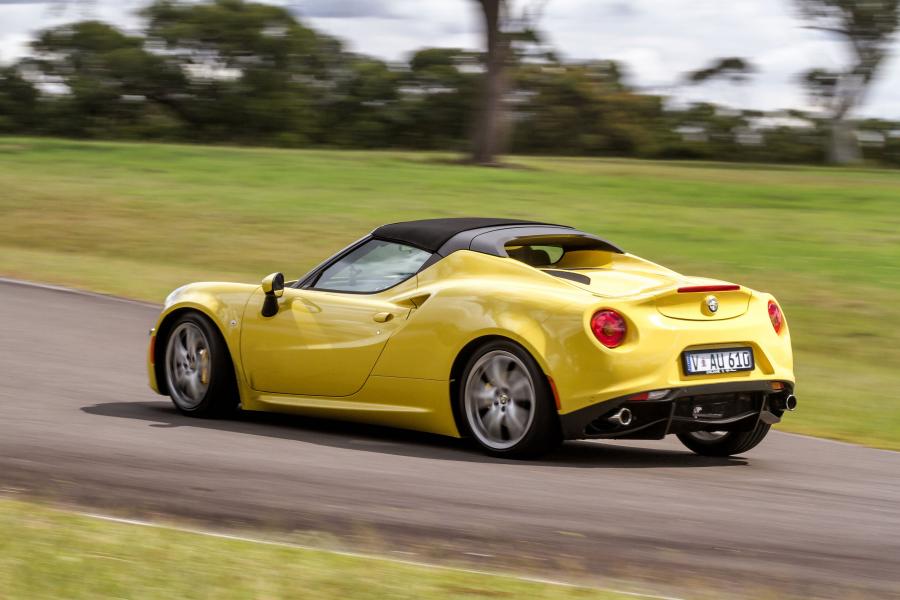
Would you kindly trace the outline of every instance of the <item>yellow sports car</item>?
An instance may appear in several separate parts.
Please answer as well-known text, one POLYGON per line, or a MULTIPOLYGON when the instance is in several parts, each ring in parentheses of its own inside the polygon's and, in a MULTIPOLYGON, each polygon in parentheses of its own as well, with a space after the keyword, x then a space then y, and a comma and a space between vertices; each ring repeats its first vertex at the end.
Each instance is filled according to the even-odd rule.
POLYGON ((452 218, 397 223, 381 226, 293 282, 276 272, 258 284, 194 283, 172 291, 151 334, 148 361, 150 385, 187 415, 221 416, 235 410, 292 412, 312 416, 360 421, 472 439, 491 455, 534 458, 566 439, 602 438, 657 439, 673 433, 695 453, 718 456, 742 453, 757 445, 784 413, 796 407, 789 327, 774 297, 731 283, 685 276, 628 253, 606 240, 570 227, 510 219, 452 218))

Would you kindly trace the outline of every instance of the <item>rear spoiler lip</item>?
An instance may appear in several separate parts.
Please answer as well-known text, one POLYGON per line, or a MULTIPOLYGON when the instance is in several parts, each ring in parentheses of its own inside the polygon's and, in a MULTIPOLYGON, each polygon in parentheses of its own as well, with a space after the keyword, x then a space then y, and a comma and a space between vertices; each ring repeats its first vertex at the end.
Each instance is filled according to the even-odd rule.
POLYGON ((741 286, 736 284, 719 284, 717 285, 706 285, 684 286, 677 288, 677 293, 704 293, 715 292, 736 291, 740 291, 741 286))

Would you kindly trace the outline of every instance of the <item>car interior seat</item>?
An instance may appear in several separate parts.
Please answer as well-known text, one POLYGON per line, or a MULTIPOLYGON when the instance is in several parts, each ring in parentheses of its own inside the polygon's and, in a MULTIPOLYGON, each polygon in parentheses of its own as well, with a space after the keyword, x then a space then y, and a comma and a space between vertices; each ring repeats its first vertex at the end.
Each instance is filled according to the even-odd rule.
POLYGON ((529 246, 524 246, 516 248, 510 248, 506 250, 509 257, 534 267, 547 266, 551 264, 549 253, 546 251, 533 248, 529 246))

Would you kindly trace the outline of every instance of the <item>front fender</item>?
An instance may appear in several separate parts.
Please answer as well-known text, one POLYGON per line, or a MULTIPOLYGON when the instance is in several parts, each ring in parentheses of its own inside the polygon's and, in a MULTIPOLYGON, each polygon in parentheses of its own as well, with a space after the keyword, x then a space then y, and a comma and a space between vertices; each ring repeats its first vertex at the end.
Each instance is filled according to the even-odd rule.
POLYGON ((148 376, 150 387, 158 393, 165 394, 164 384, 161 384, 162 374, 161 359, 164 354, 165 344, 169 330, 179 315, 187 311, 199 312, 211 320, 222 335, 231 356, 240 389, 244 389, 243 371, 240 359, 240 335, 243 313, 251 295, 259 287, 254 285, 227 283, 197 283, 184 286, 173 291, 167 298, 163 309, 151 331, 151 338, 147 361, 148 376))

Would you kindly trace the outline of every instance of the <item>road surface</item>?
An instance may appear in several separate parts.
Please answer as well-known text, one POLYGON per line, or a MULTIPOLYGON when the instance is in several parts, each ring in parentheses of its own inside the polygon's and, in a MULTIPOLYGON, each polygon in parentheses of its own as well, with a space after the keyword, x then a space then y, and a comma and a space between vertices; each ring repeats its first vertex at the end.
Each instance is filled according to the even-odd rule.
MULTIPOLYGON (((183 520, 222 528, 312 532, 341 547, 398 556, 605 584, 627 581, 646 589, 691 596, 691 591, 717 590, 730 596, 900 598, 900 454, 778 433, 745 456, 725 460, 694 457, 676 442, 569 443, 541 463, 489 459, 460 441, 406 432, 290 417, 243 415, 228 421, 205 421, 180 416, 166 399, 147 389, 144 370, 147 333, 159 309, 150 305, 2 282, 0 296, 0 493, 75 504, 122 516, 183 520)), ((791 418, 803 418, 803 396, 799 410, 791 418)))

